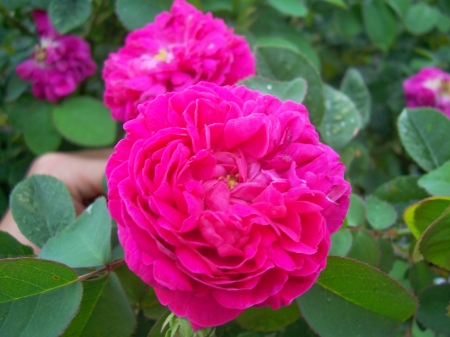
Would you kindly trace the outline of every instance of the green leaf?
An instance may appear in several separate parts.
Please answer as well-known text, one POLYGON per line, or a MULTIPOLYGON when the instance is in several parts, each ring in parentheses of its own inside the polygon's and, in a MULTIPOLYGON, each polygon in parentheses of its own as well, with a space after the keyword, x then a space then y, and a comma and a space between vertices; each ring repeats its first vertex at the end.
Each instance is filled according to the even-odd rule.
POLYGON ((377 45, 380 49, 385 50, 389 49, 396 37, 398 28, 397 27, 397 22, 395 16, 391 13, 384 0, 375 0, 373 1, 368 1, 363 3, 362 8, 363 19, 365 28, 368 35, 375 45, 377 45))
POLYGON ((370 224, 374 229, 378 230, 382 230, 386 229, 394 224, 397 218, 397 214, 393 207, 387 203, 381 200, 374 196, 370 196, 366 198, 366 203, 367 219, 370 224))
POLYGON ((9 336, 33 337, 40 336, 58 336, 66 328, 78 309, 82 294, 82 287, 75 272, 66 266, 54 262, 36 259, 22 258, 24 259, 9 259, 0 261, 0 336, 9 336))
POLYGON ((342 8, 347 8, 347 6, 344 0, 323 0, 321 1, 326 2, 342 8))
POLYGON ((308 10, 304 2, 304 0, 285 0, 281 1, 273 0, 268 0, 268 4, 283 14, 288 15, 300 17, 305 17, 308 12, 308 10))
POLYGON ((94 146, 98 147, 103 146, 110 145, 115 141, 116 133, 116 123, 111 119, 109 110, 105 107, 101 101, 90 97, 85 97, 80 96, 69 98, 65 100, 53 110, 53 119, 56 127, 63 137, 76 144, 87 146, 94 146))
POLYGON ((106 204, 105 197, 97 198, 94 203, 87 207, 83 213, 75 222, 53 237, 43 246, 39 256, 41 258, 60 262, 74 268, 103 266, 111 262, 111 246, 110 242, 111 228, 111 219, 106 204))
POLYGON ((114 270, 115 274, 117 275, 130 303, 135 307, 139 307, 139 303, 142 298, 146 292, 149 286, 140 279, 137 275, 130 271, 126 264, 115 269, 114 270))
POLYGON ((377 237, 377 242, 381 253, 379 265, 379 269, 385 272, 385 273, 389 273, 391 270, 393 266, 394 262, 394 252, 392 243, 385 239, 380 236, 377 237))
POLYGON ((442 333, 447 335, 450 330, 450 317, 448 317, 446 308, 449 304, 450 300, 450 284, 444 284, 442 285, 434 286, 424 289, 419 295, 419 308, 416 314, 416 318, 421 324, 437 333, 442 333))
POLYGON ((439 17, 439 12, 433 7, 425 3, 418 3, 413 5, 407 10, 404 21, 406 29, 410 32, 415 35, 421 35, 426 33, 430 31, 434 28, 438 21, 439 17))
POLYGON ((381 254, 380 249, 376 240, 367 230, 362 229, 357 231, 352 232, 353 238, 353 243, 351 248, 347 255, 347 257, 353 258, 358 260, 369 264, 377 268, 380 262, 380 258, 381 254))
POLYGON ((149 337, 166 337, 165 331, 163 332, 162 333, 162 329, 166 320, 171 313, 170 311, 167 311, 155 324, 152 328, 148 336, 149 337))
POLYGON ((284 82, 272 80, 258 76, 254 76, 246 79, 239 83, 248 87, 249 89, 256 90, 264 94, 270 94, 275 96, 282 101, 290 100, 301 103, 305 97, 307 89, 307 85, 305 80, 301 78, 297 78, 293 80, 284 82))
POLYGON ((146 292, 141 301, 140 305, 144 313, 144 315, 150 319, 156 320, 160 318, 167 310, 167 307, 163 306, 159 301, 152 287, 148 287, 147 291, 146 292))
POLYGON ((371 97, 367 87, 362 76, 359 71, 354 68, 349 68, 346 72, 340 86, 340 90, 350 98, 354 104, 360 116, 361 122, 361 126, 364 127, 368 124, 370 120, 371 106, 371 97))
POLYGON ((125 337, 130 336, 134 329, 136 321, 133 313, 118 279, 114 272, 109 275, 95 280, 83 282, 83 297, 79 312, 63 335, 61 337, 74 337, 85 336, 108 337, 112 336, 117 337, 125 337))
POLYGON ((325 110, 325 98, 323 86, 319 73, 309 60, 305 56, 300 53, 288 48, 265 46, 256 46, 255 54, 257 61, 257 71, 258 75, 272 79, 282 81, 290 81, 296 78, 300 77, 306 80, 308 89, 305 99, 303 103, 307 106, 311 120, 314 125, 319 125, 325 110))
POLYGON ((450 18, 448 15, 439 12, 438 14, 439 16, 436 22, 436 26, 441 32, 446 33, 450 30, 450 18))
POLYGON ((359 10, 356 10, 355 6, 350 9, 351 10, 337 9, 334 10, 334 15, 333 19, 334 23, 334 29, 342 34, 347 37, 353 37, 361 32, 363 28, 361 18, 360 20, 359 10))
POLYGON ((393 9, 400 18, 403 18, 406 14, 410 6, 411 5, 410 0, 387 0, 387 4, 393 9))
POLYGON ((438 266, 450 271, 450 205, 442 214, 442 215, 433 222, 420 236, 416 244, 419 248, 420 252, 426 260, 438 266))
POLYGON ((346 167, 346 177, 350 182, 354 183, 363 181, 369 168, 370 162, 369 151, 367 147, 359 142, 353 140, 343 148, 340 152, 341 160, 346 167))
POLYGON ((412 207, 407 208, 404 214, 404 221, 411 231, 416 238, 419 238, 420 236, 430 224, 434 222, 450 205, 450 197, 433 197, 424 200, 411 206, 412 207))
POLYGON ((423 175, 418 181, 418 185, 428 191, 431 195, 438 196, 450 196, 450 161, 444 164, 437 169, 432 171, 427 174, 423 175))
POLYGON ((50 19, 54 26, 61 34, 65 34, 70 31, 82 25, 89 17, 91 13, 92 9, 91 1, 87 0, 52 0, 49 5, 48 11, 50 19))
POLYGON ((296 303, 292 303, 291 305, 283 307, 277 310, 274 310, 269 307, 255 308, 247 308, 236 320, 241 326, 249 330, 262 331, 266 332, 271 331, 275 331, 283 328, 300 318, 300 313, 296 303))
POLYGON ((318 129, 325 142, 334 148, 341 148, 349 142, 359 131, 361 124, 360 116, 353 102, 344 93, 326 85, 325 88, 325 113, 318 129))
POLYGON ((61 143, 62 139, 53 124, 50 104, 38 102, 41 103, 33 106, 33 109, 29 109, 25 122, 24 129, 24 138, 27 145, 34 154, 39 155, 48 152, 55 151, 61 143))
POLYGON ((397 259, 396 259, 393 265, 392 269, 389 273, 390 276, 395 279, 405 288, 411 291, 411 287, 409 282, 407 278, 407 272, 409 268, 409 263, 403 260, 397 259))
POLYGON ((147 24, 154 21, 155 16, 164 10, 169 10, 172 1, 156 0, 135 0, 131 1, 127 0, 116 0, 115 5, 115 11, 119 19, 124 26, 130 31, 143 27, 147 24))
POLYGON ((308 292, 297 298, 303 316, 313 329, 322 337, 355 337, 359 336, 370 337, 391 336, 398 325, 413 315, 417 306, 415 298, 396 282, 385 274, 369 266, 350 259, 329 256, 326 269, 322 272, 317 282, 308 292))
POLYGON ((350 204, 347 215, 346 214, 347 223, 349 227, 356 227, 361 225, 365 223, 364 222, 366 217, 366 210, 364 200, 356 194, 352 194, 350 197, 350 204))
POLYGON ((28 82, 23 81, 18 75, 14 74, 13 74, 11 78, 8 82, 6 89, 6 93, 5 100, 6 102, 10 102, 14 101, 22 95, 29 87, 30 86, 28 82))
POLYGON ((0 230, 0 259, 10 258, 33 255, 33 250, 30 246, 23 245, 18 241, 13 236, 6 232, 0 230))
POLYGON ((30 241, 40 247, 42 247, 48 239, 54 236, 75 221, 75 211, 71 196, 66 186, 59 180, 50 176, 42 175, 33 175, 17 185, 11 194, 10 205, 13 217, 22 233, 30 241))
POLYGON ((418 109, 404 109, 398 119, 398 129, 401 141, 406 150, 413 159, 418 164, 427 171, 436 169, 450 159, 450 147, 442 146, 442 139, 445 139, 450 133, 450 120, 440 111, 430 108, 420 108, 418 109))
POLYGON ((350 249, 352 245, 353 238, 351 232, 346 229, 342 229, 332 234, 331 238, 332 242, 329 253, 329 255, 346 256, 350 249))
POLYGON ((409 271, 409 279, 412 287, 417 294, 424 289, 434 284, 433 280, 439 276, 426 262, 421 261, 412 265, 409 271))

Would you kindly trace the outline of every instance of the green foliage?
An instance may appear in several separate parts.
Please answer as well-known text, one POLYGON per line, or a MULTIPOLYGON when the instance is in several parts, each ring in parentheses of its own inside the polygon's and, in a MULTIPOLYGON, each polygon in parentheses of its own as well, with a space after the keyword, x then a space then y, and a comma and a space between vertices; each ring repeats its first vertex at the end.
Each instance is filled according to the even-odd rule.
POLYGON ((16 240, 13 236, 6 232, 0 231, 0 259, 8 258, 12 258, 16 257, 33 255, 33 251, 31 247, 23 245, 16 240))
POLYGON ((261 331, 272 331, 279 330, 296 321, 300 317, 300 313, 298 307, 294 302, 289 306, 283 307, 277 310, 274 310, 269 307, 259 308, 249 308, 237 318, 237 322, 245 328, 250 330, 261 331))
POLYGON ((300 103, 304 100, 307 90, 307 84, 305 80, 301 78, 297 78, 290 81, 284 81, 286 82, 272 80, 258 76, 251 77, 241 81, 241 85, 242 84, 251 89, 256 90, 264 94, 269 94, 273 95, 277 97, 282 101, 290 100, 295 101, 300 103))
POLYGON ((48 10, 51 21, 56 29, 62 34, 64 34, 81 25, 89 18, 91 13, 92 9, 91 1, 87 0, 66 0, 62 1, 56 0, 52 0, 48 6, 48 10))
POLYGON ((417 320, 424 326, 437 333, 449 334, 450 328, 450 317, 446 316, 447 311, 447 307, 450 301, 450 283, 437 286, 432 286, 425 289, 419 294, 419 308, 417 312, 417 320))

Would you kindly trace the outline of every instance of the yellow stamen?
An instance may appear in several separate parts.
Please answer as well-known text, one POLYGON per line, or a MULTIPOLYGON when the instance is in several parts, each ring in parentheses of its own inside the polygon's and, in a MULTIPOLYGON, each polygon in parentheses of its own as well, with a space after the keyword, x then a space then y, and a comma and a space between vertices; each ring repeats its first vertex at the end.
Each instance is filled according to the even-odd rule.
POLYGON ((154 59, 158 61, 166 61, 168 53, 167 52, 165 49, 161 48, 158 53, 158 54, 154 56, 154 59))

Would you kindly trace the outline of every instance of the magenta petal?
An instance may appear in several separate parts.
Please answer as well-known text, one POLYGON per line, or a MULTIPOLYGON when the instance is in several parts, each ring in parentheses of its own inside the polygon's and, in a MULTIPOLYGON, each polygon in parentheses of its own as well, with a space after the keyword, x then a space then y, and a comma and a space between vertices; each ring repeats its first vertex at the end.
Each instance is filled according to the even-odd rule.
POLYGON ((167 260, 156 260, 153 265, 153 272, 155 280, 160 284, 172 290, 192 291, 193 289, 191 283, 187 277, 175 266, 174 262, 167 260))

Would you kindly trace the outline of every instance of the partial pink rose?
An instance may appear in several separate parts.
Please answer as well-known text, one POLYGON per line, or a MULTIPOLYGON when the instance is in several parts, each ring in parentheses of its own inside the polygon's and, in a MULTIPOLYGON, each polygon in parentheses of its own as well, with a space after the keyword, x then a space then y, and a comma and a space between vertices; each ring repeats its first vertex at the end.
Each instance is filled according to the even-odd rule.
POLYGON ((450 74, 445 72, 438 68, 432 67, 422 69, 416 74, 404 81, 403 85, 407 107, 415 108, 416 107, 430 107, 435 108, 441 111, 450 118, 450 74))
POLYGON ((331 148, 321 143, 303 105, 289 101, 283 103, 275 97, 250 90, 243 86, 221 86, 203 81, 180 92, 167 93, 139 106, 139 117, 124 124, 127 135, 117 145, 107 164, 109 210, 118 224, 119 236, 128 266, 147 283, 153 286, 160 301, 177 315, 189 319, 194 329, 221 325, 233 319, 248 307, 269 305, 275 309, 287 305, 310 288, 325 267, 330 244, 330 235, 341 226, 349 205, 350 184, 344 180, 344 166, 331 148))
POLYGON ((35 97, 47 100, 53 103, 75 91, 79 83, 95 73, 96 69, 96 65, 92 59, 89 45, 83 39, 70 35, 60 35, 52 25, 46 12, 41 10, 34 10, 33 15, 40 41, 32 55, 32 58, 23 62, 17 66, 16 71, 19 76, 25 81, 33 81, 32 92, 35 97))
POLYGON ((200 81, 207 81, 222 85, 234 84, 239 80, 255 73, 255 59, 245 38, 234 34, 233 29, 227 28, 223 20, 212 17, 210 13, 204 14, 183 0, 175 0, 170 12, 164 12, 156 16, 155 21, 142 28, 132 32, 126 37, 125 45, 116 53, 111 53, 105 63, 103 73, 106 89, 104 95, 104 104, 111 109, 113 118, 120 121, 127 121, 136 117, 138 113, 137 104, 154 98, 160 94, 173 91, 179 91, 200 81))

